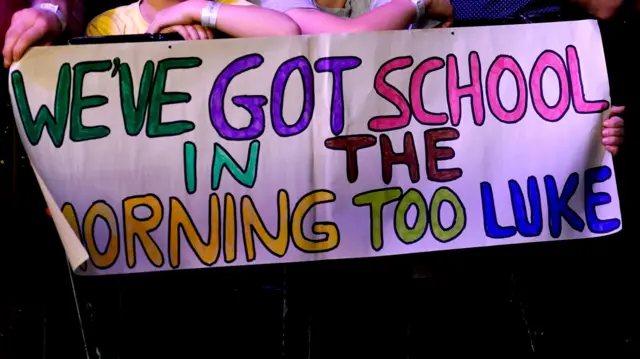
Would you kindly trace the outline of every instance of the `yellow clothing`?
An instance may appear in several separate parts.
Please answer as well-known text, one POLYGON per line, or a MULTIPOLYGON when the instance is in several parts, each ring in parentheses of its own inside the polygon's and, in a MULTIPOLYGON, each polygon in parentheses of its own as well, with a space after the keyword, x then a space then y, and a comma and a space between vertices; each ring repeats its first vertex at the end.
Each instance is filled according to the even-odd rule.
MULTIPOLYGON (((87 36, 132 35, 145 33, 149 25, 142 15, 140 9, 140 1, 135 3, 109 10, 95 17, 88 25, 86 31, 87 36)), ((245 0, 216 0, 222 4, 237 5, 253 5, 245 0)))

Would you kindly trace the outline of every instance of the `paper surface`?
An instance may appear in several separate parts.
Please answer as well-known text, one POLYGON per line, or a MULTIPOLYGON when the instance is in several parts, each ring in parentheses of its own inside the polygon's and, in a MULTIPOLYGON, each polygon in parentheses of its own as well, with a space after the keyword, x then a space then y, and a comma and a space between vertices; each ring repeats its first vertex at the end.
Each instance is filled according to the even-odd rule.
POLYGON ((10 83, 16 121, 72 265, 79 274, 95 275, 192 268, 364 257, 602 236, 621 230, 620 212, 611 157, 600 143, 601 120, 608 114, 609 89, 599 30, 594 20, 549 24, 274 38, 36 48, 11 69, 10 83))

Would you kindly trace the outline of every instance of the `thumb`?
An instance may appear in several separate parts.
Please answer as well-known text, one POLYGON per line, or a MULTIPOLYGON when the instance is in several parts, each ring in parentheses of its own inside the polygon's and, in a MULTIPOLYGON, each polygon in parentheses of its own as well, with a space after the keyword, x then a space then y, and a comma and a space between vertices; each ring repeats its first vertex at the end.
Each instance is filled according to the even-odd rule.
POLYGON ((146 31, 147 33, 152 34, 158 33, 162 27, 158 22, 154 20, 149 26, 147 30, 146 31))

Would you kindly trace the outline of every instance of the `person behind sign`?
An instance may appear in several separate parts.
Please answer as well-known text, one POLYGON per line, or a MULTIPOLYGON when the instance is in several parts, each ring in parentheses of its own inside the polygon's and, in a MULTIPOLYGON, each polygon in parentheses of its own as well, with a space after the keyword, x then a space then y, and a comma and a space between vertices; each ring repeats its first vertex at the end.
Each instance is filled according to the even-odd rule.
POLYGON ((441 27, 449 26, 453 18, 453 9, 449 0, 262 0, 262 6, 283 12, 292 18, 300 27, 303 34, 334 33, 351 33, 406 29, 410 27, 425 27, 427 18, 437 19, 442 21, 441 27))
POLYGON ((209 39, 213 38, 212 29, 216 28, 234 37, 279 36, 296 35, 300 33, 298 26, 287 16, 276 11, 261 8, 252 4, 245 0, 225 0, 211 1, 189 0, 144 0, 113 9, 99 15, 90 22, 85 33, 89 36, 129 35, 137 34, 177 32, 185 39, 190 40, 209 39))

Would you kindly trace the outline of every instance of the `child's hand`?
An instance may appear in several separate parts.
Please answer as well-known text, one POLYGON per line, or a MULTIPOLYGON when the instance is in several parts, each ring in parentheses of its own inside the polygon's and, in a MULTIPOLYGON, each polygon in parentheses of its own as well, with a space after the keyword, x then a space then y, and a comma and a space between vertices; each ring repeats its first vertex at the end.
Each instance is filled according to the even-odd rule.
POLYGON ((454 10, 451 4, 450 0, 431 0, 429 1, 424 1, 426 8, 426 17, 431 18, 437 20, 443 20, 443 23, 437 27, 449 27, 452 25, 454 14, 454 10))
MULTIPOLYGON (((183 2, 165 9, 157 13, 154 19, 147 30, 148 33, 159 33, 163 29, 180 25, 184 26, 199 23, 202 10, 206 5, 207 1, 194 1, 192 0, 183 2)), ((178 29, 174 29, 175 32, 178 29)))
POLYGON ((624 137, 624 120, 619 116, 624 112, 625 108, 622 106, 612 106, 609 117, 603 121, 603 127, 601 135, 602 137, 602 143, 608 152, 615 156, 619 150, 619 146, 623 143, 624 137))
POLYGON ((198 24, 192 25, 180 25, 172 26, 162 29, 159 33, 171 33, 175 32, 179 34, 186 40, 198 40, 213 39, 213 33, 210 28, 206 28, 198 24))

